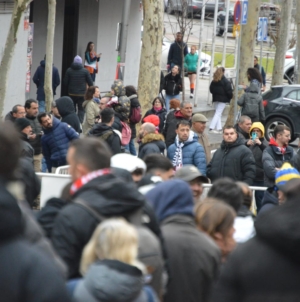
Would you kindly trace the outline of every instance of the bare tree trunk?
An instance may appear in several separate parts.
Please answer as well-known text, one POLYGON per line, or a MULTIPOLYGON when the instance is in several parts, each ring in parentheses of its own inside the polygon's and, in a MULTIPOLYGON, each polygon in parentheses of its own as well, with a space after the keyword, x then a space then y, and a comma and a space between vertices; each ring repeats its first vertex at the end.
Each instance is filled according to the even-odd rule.
POLYGON ((19 27, 20 22, 22 15, 26 8, 30 0, 14 0, 14 7, 11 20, 9 31, 7 37, 3 55, 1 62, 0 69, 0 118, 2 119, 3 116, 4 102, 6 94, 7 82, 10 67, 12 58, 17 40, 17 34, 19 27))
MULTIPOLYGON (((247 25, 242 25, 241 44, 241 48, 237 51, 240 51, 239 79, 239 84, 247 84, 248 80, 247 79, 246 72, 249 67, 253 67, 254 52, 256 35, 258 20, 259 13, 259 9, 261 2, 260 0, 251 0, 251 5, 249 2, 248 9, 248 18, 247 25)), ((233 125, 235 121, 234 112, 234 103, 238 101, 234 96, 230 104, 229 113, 225 125, 233 125)), ((241 94, 239 92, 239 97, 241 94)))
POLYGON ((140 63, 140 67, 138 83, 138 89, 139 99, 143 112, 145 112, 149 109, 154 98, 158 95, 160 84, 160 65, 163 34, 163 2, 154 0, 143 0, 144 13, 144 21, 143 28, 144 30, 142 47, 140 63))
POLYGON ((292 1, 290 0, 282 0, 281 11, 279 34, 278 39, 276 45, 276 50, 274 62, 275 62, 272 77, 272 85, 280 85, 283 83, 284 65, 284 61, 285 55, 287 48, 289 37, 291 21, 292 1))
POLYGON ((295 70, 296 72, 294 74, 294 83, 296 84, 300 84, 300 45, 300 0, 296 1, 296 12, 295 21, 297 25, 297 30, 296 49, 296 53, 297 57, 296 61, 297 63, 297 67, 295 64, 295 70))
POLYGON ((48 0, 48 19, 47 32, 46 55, 45 78, 44 90, 45 92, 46 112, 49 112, 51 109, 51 104, 53 100, 52 78, 53 64, 53 56, 54 38, 55 28, 56 6, 56 0, 48 0))

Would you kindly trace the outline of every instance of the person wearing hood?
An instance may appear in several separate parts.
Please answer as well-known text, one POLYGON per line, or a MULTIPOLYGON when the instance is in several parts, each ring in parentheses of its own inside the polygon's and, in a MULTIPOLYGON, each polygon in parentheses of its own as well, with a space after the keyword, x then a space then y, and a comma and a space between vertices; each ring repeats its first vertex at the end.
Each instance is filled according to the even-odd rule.
POLYGON ((152 115, 157 115, 159 118, 159 133, 162 133, 166 116, 167 112, 167 111, 164 107, 164 102, 162 98, 161 97, 157 97, 153 100, 152 105, 153 107, 146 112, 143 118, 143 121, 147 116, 152 115))
POLYGON ((135 87, 131 85, 125 87, 126 92, 126 96, 129 98, 130 102, 130 107, 129 124, 131 131, 131 138, 130 142, 126 147, 132 155, 136 156, 137 155, 134 142, 135 142, 136 134, 136 124, 138 124, 141 120, 142 115, 141 112, 141 106, 138 99, 137 91, 135 87))
MULTIPOLYGON (((257 186, 264 187, 264 172, 263 168, 262 159, 263 152, 268 145, 267 141, 264 137, 265 133, 265 129, 262 123, 258 122, 254 122, 251 127, 249 133, 250 138, 246 144, 252 152, 255 160, 256 166, 256 175, 252 186, 257 186)), ((255 197, 257 209, 257 212, 259 212, 264 194, 264 191, 255 191, 255 197)))
POLYGON ((255 76, 251 74, 256 73, 256 78, 259 78, 259 72, 254 68, 248 68, 247 72, 247 76, 250 82, 250 85, 245 93, 238 99, 237 104, 242 107, 241 108, 241 115, 245 115, 250 117, 252 122, 260 122, 264 123, 265 119, 265 114, 263 104, 262 102, 263 100, 261 93, 261 89, 259 85, 254 81, 250 81, 255 76))
POLYGON ((165 92, 165 96, 166 110, 169 111, 170 107, 169 103, 171 99, 178 99, 180 95, 180 91, 182 90, 182 79, 180 73, 181 69, 178 65, 174 65, 171 70, 171 72, 166 75, 165 78, 165 87, 164 85, 165 92))
POLYGON ((187 120, 191 125, 191 121, 193 112, 193 107, 191 103, 192 102, 182 102, 180 105, 180 110, 175 110, 168 113, 167 115, 164 129, 163 134, 165 138, 167 148, 174 143, 176 136, 176 127, 179 121, 183 120, 187 120))
MULTIPOLYGON (((46 54, 45 57, 40 63, 40 65, 37 69, 34 75, 32 81, 36 84, 37 90, 37 99, 39 103, 39 112, 45 112, 46 109, 45 104, 45 95, 44 88, 45 78, 45 74, 46 54)), ((60 84, 60 78, 59 73, 57 68, 53 65, 52 72, 52 88, 53 94, 55 97, 56 93, 56 89, 60 84)))
POLYGON ((61 118, 61 122, 63 122, 67 124, 73 128, 76 132, 80 134, 82 131, 82 129, 78 116, 76 115, 72 99, 69 97, 65 96, 60 98, 55 101, 57 109, 61 118))
POLYGON ((294 179, 298 179, 300 178, 300 174, 298 170, 293 167, 288 163, 284 163, 280 170, 276 172, 275 181, 275 185, 272 187, 267 189, 265 192, 262 202, 261 211, 257 214, 260 216, 261 214, 266 212, 276 206, 281 205, 285 202, 286 198, 284 190, 285 185, 289 180, 294 179))
POLYGON ((81 123, 83 122, 84 114, 83 104, 84 100, 84 96, 86 91, 86 87, 93 86, 93 82, 90 74, 88 70, 83 67, 82 62, 82 58, 77 55, 74 59, 73 63, 71 65, 67 70, 64 79, 64 84, 67 90, 69 95, 73 101, 74 107, 77 114, 81 123))
POLYGON ((87 89, 85 96, 85 100, 83 104, 83 108, 85 109, 85 115, 83 123, 83 134, 87 136, 88 133, 93 127, 95 125, 96 119, 99 119, 100 110, 99 105, 95 100, 94 97, 95 94, 99 95, 100 93, 99 88, 96 86, 92 86, 87 89))
POLYGON ((212 301, 217 302, 232 302, 255 301, 273 302, 276 301, 299 301, 300 291, 299 285, 300 279, 299 271, 300 267, 299 257, 300 241, 300 222, 299 217, 300 213, 299 194, 300 183, 299 179, 293 179, 286 183, 284 191, 287 197, 285 204, 279 207, 275 207, 266 214, 259 215, 255 224, 256 236, 244 243, 238 246, 225 264, 216 285, 212 301))
POLYGON ((210 301, 210 297, 213 283, 217 277, 220 263, 220 251, 216 244, 205 234, 196 229, 194 214, 194 203, 191 190, 186 182, 178 179, 174 179, 159 184, 153 189, 146 194, 147 200, 152 206, 159 221, 165 242, 166 251, 167 251, 170 269, 170 277, 165 295, 163 301, 168 302, 197 301, 201 301, 205 302, 210 301))
POLYGON ((284 125, 279 125, 275 127, 273 135, 270 140, 269 145, 263 152, 262 160, 263 164, 264 176, 264 185, 268 187, 272 187, 274 185, 276 172, 279 170, 284 162, 287 162, 293 165, 297 157, 297 155, 292 148, 288 144, 291 138, 290 133, 291 133, 290 128, 284 125))
POLYGON ((177 125, 175 143, 168 147, 167 153, 167 157, 171 160, 173 164, 174 170, 178 170, 184 165, 191 164, 198 168, 202 175, 206 176, 206 158, 204 150, 202 146, 198 142, 198 136, 194 132, 190 130, 190 123, 185 120, 181 120, 177 125))
POLYGON ((60 121, 54 117, 45 113, 40 113, 38 116, 38 120, 44 130, 44 134, 42 137, 42 149, 45 160, 47 165, 48 171, 54 173, 57 167, 67 165, 66 157, 70 141, 74 140, 79 138, 79 134, 70 126, 60 121))
POLYGON ((121 149, 121 133, 118 132, 112 128, 112 126, 114 122, 114 113, 113 109, 109 108, 106 108, 102 110, 100 114, 101 118, 101 123, 95 124, 92 129, 88 132, 88 136, 91 137, 96 137, 103 140, 107 143, 111 150, 112 154, 117 154, 122 152, 121 149))
POLYGON ((213 182, 218 179, 224 177, 228 177, 236 181, 242 181, 248 184, 248 185, 252 185, 255 178, 256 173, 255 160, 251 151, 245 146, 244 141, 241 137, 239 137, 234 127, 228 126, 223 128, 223 140, 219 149, 217 149, 211 161, 207 167, 207 176, 213 182))
POLYGON ((138 234, 135 228, 122 218, 107 219, 97 227, 90 240, 83 250, 80 267, 85 279, 76 282, 74 292, 74 302, 90 301, 115 302, 129 301, 140 302, 158 302, 158 298, 150 287, 143 288, 143 274, 146 270, 145 266, 137 260, 138 252, 138 234))
MULTIPOLYGON (((80 273, 79 269, 81 256, 85 245, 87 244, 98 224, 107 218, 114 217, 123 217, 129 219, 132 215, 136 215, 136 224, 141 224, 141 217, 137 215, 143 210, 145 199, 137 190, 136 185, 132 182, 126 182, 112 172, 110 167, 111 153, 106 144, 101 140, 94 138, 85 138, 73 141, 70 145, 67 157, 70 168, 70 172, 73 183, 70 190, 72 202, 63 208, 59 213, 55 221, 52 231, 52 243, 57 252, 68 266, 68 279, 80 277, 80 273)), ((161 286, 161 275, 163 267, 160 243, 154 234, 141 225, 138 229, 143 230, 143 234, 139 232, 140 246, 140 260, 147 265, 152 267, 153 271, 151 284, 156 285, 156 290, 158 293, 161 286), (141 259, 146 250, 152 257, 141 259), (156 266, 152 260, 156 262, 156 266)))
POLYGON ((141 141, 141 145, 140 143, 138 157, 142 159, 144 159, 145 156, 156 153, 160 154, 164 154, 165 148, 166 148, 163 135, 156 133, 156 130, 154 125, 150 123, 145 123, 140 127, 139 134, 139 138, 141 141))

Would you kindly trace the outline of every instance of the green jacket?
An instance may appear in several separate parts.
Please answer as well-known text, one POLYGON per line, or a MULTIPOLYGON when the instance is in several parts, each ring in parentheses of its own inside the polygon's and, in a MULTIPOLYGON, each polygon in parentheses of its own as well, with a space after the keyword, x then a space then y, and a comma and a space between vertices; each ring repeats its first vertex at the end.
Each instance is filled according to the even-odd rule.
MULTIPOLYGON (((187 70, 189 72, 196 72, 197 70, 198 53, 197 55, 196 53, 194 54, 188 53, 185 57, 184 62, 184 66, 187 70)), ((200 67, 202 64, 202 62, 200 58, 200 67)))

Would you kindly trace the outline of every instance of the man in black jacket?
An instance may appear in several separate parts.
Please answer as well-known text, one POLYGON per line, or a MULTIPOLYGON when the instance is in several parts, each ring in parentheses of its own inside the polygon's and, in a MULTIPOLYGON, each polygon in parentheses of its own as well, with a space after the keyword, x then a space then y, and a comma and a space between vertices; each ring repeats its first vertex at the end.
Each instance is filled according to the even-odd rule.
POLYGON ((25 103, 26 118, 30 123, 32 129, 32 133, 28 136, 29 140, 29 142, 33 148, 34 150, 34 168, 35 172, 41 172, 42 153, 41 138, 43 134, 42 128, 37 118, 39 107, 38 101, 32 99, 28 99, 25 103))
POLYGON ((73 101, 75 109, 77 112, 80 121, 82 124, 84 117, 84 111, 83 107, 84 97, 86 90, 86 86, 93 86, 93 82, 91 77, 89 71, 83 67, 81 57, 77 55, 74 59, 73 63, 72 63, 70 68, 67 69, 64 79, 64 84, 67 88, 69 95, 73 101))
POLYGON ((164 151, 166 147, 165 145, 163 136, 161 134, 157 133, 154 125, 150 123, 145 123, 140 127, 139 134, 139 138, 141 139, 141 143, 139 149, 138 157, 142 159, 147 155, 158 153, 159 154, 164 154, 164 151))
POLYGON ((252 125, 252 123, 251 118, 245 115, 244 115, 240 117, 237 124, 234 127, 239 135, 243 138, 245 142, 249 139, 249 132, 252 125))
POLYGON ((164 135, 167 148, 174 143, 176 135, 176 131, 177 123, 181 120, 185 119, 191 123, 191 120, 193 111, 193 107, 191 103, 189 102, 182 102, 180 105, 180 110, 178 110, 170 111, 167 115, 165 126, 163 131, 163 135, 164 135))
POLYGON ((182 57, 182 47, 183 49, 183 54, 184 58, 186 56, 188 52, 187 45, 182 41, 183 37, 182 33, 181 32, 177 32, 175 41, 171 45, 169 49, 168 57, 167 66, 168 71, 172 69, 174 65, 176 65, 180 67, 180 71, 181 70, 183 58, 182 57))
POLYGON ((216 179, 224 177, 228 177, 236 181, 242 181, 250 185, 252 184, 255 177, 256 173, 255 161, 252 152, 245 146, 243 138, 238 137, 236 130, 232 126, 224 127, 223 134, 223 140, 219 149, 215 153, 211 161, 207 167, 207 175, 213 183, 216 179))
POLYGON ((13 105, 12 111, 11 111, 5 115, 5 121, 8 121, 15 122, 16 119, 25 117, 26 113, 24 107, 24 106, 18 104, 14 106, 13 105))
POLYGON ((61 122, 64 122, 71 126, 77 133, 81 133, 82 132, 82 128, 78 117, 76 114, 73 102, 71 98, 66 96, 60 98, 55 101, 56 107, 61 117, 61 122))
POLYGON ((106 108, 102 110, 100 114, 102 123, 95 124, 88 134, 88 136, 92 136, 100 138, 106 142, 110 148, 112 153, 115 154, 121 153, 121 135, 122 135, 119 131, 112 128, 112 126, 114 122, 114 117, 115 113, 113 109, 109 108, 106 108))

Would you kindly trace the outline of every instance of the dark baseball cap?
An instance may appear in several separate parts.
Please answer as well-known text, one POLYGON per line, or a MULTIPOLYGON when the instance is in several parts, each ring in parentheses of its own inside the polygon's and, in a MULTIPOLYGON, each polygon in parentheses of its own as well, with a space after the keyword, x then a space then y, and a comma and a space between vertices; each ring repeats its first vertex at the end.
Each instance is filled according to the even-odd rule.
POLYGON ((177 178, 181 179, 187 182, 193 181, 194 179, 198 178, 204 183, 210 183, 209 179, 205 176, 203 176, 199 170, 193 165, 184 165, 183 167, 176 171, 174 177, 177 178))

